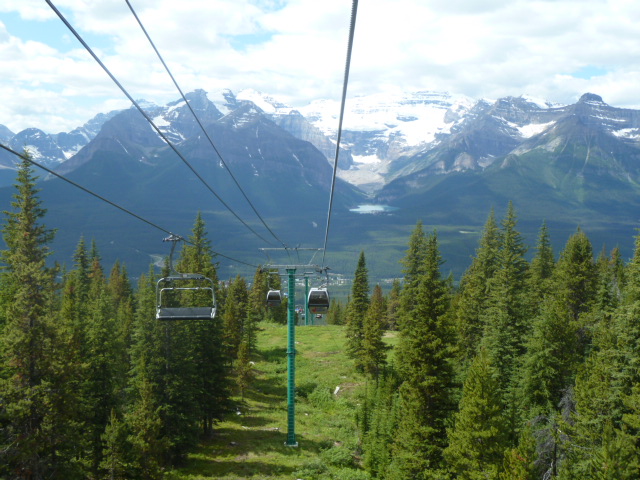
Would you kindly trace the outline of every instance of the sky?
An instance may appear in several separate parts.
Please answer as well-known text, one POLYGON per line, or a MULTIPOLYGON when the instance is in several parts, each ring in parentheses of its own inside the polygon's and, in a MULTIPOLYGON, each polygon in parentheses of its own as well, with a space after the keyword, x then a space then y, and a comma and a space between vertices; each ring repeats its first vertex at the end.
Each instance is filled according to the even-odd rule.
MULTIPOLYGON (((347 99, 360 95, 428 90, 485 99, 524 95, 561 104, 572 104, 586 91, 600 95, 607 104, 622 108, 640 108, 640 1, 631 0, 361 0, 358 5, 347 99)), ((184 92, 200 88, 207 91, 255 89, 297 108, 321 99, 341 100, 353 0, 129 0, 184 92)), ((0 0, 0 123, 15 132, 33 126, 50 133, 69 131, 101 112, 130 107, 129 101, 44 0, 0 0)), ((124 0, 51 0, 133 97, 163 105, 180 97, 124 0)))

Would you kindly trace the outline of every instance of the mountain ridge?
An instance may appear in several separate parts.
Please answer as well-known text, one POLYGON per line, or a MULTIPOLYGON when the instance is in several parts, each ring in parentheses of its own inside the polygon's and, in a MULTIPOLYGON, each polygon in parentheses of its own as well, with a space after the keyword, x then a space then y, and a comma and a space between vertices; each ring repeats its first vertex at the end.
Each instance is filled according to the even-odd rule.
MULTIPOLYGON (((376 249, 370 270, 385 276, 397 275, 406 237, 418 219, 443 232, 443 254, 452 255, 455 274, 460 274, 473 248, 470 244, 491 209, 501 209, 513 200, 525 233, 531 240, 544 219, 563 237, 578 227, 593 230, 595 242, 628 242, 637 226, 640 203, 640 111, 609 107, 598 94, 586 93, 573 105, 556 105, 524 96, 478 101, 423 93, 414 98, 400 97, 401 107, 380 106, 371 125, 345 121, 331 230, 337 257, 332 266, 347 272, 353 269, 353 249, 376 249), (377 216, 359 214, 356 206, 368 203, 378 203, 377 216), (426 132, 422 142, 416 132, 428 125, 426 132)), ((256 207, 289 244, 317 247, 320 243, 332 181, 335 142, 326 130, 331 114, 294 109, 252 90, 235 94, 228 90, 209 95, 202 89, 186 95, 225 161, 219 159, 181 99, 162 106, 140 103, 158 127, 221 197, 264 236, 268 235, 225 170, 230 169, 256 207)), ((230 256, 258 262, 256 239, 224 209, 134 108, 94 119, 92 127, 75 137, 89 139, 75 155, 54 165, 57 171, 145 216, 188 230, 196 211, 202 210, 216 232, 214 243, 230 256)), ((101 239, 106 257, 120 258, 119 244, 144 245, 127 254, 127 262, 133 262, 138 270, 153 256, 162 256, 144 228, 119 220, 117 215, 62 188, 56 179, 42 183, 45 199, 61 237, 55 247, 69 258, 80 234, 101 239)), ((32 132, 45 144, 61 137, 32 132)), ((364 98, 355 120, 368 117, 364 98)), ((0 189, 0 196, 8 205, 11 188, 0 189)), ((16 161, 11 158, 11 166, 0 169, 0 182, 16 161)), ((227 273, 239 266, 230 264, 227 273)))

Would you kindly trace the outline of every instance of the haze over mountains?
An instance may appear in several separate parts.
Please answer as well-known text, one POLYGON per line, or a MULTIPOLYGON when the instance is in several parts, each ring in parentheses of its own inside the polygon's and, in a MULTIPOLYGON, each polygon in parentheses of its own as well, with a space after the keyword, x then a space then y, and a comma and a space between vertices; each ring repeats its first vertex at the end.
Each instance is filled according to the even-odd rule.
MULTIPOLYGON (((479 101, 433 92, 415 92, 391 97, 360 97, 347 101, 331 233, 336 268, 350 274, 353 254, 363 248, 380 252, 371 269, 381 276, 397 276, 409 233, 418 219, 439 231, 444 257, 457 275, 462 272, 477 245, 478 233, 492 207, 499 216, 510 200, 515 203, 521 229, 531 246, 543 219, 549 223, 557 251, 578 226, 586 230, 598 250, 605 241, 610 249, 617 244, 629 255, 640 216, 640 111, 611 107, 595 94, 584 94, 576 104, 563 106, 519 96, 479 101), (397 209, 383 215, 362 215, 349 210, 363 203, 382 204, 397 209)), ((224 160, 216 155, 182 100, 163 106, 144 104, 146 113, 223 200, 261 236, 269 236, 225 170, 229 168, 261 214, 283 237, 267 239, 277 245, 281 239, 288 245, 322 246, 339 114, 339 102, 320 101, 296 110, 255 91, 208 93, 198 90, 186 95, 224 160)), ((131 109, 99 115, 72 132, 49 134, 33 128, 15 134, 0 125, 0 141, 19 151, 26 147, 38 161, 106 197, 185 234, 191 228, 196 211, 203 211, 216 250, 240 259, 263 263, 256 250, 260 241, 223 206, 156 133, 136 109, 131 109)), ((95 203, 56 178, 42 184, 45 206, 51 211, 46 222, 60 229, 55 249, 69 255, 81 235, 97 239, 101 250, 138 268, 163 251, 151 246, 148 226, 131 223, 107 204, 95 203)), ((16 156, 0 152, 0 184, 11 184, 16 156)), ((6 203, 13 189, 3 188, 0 200, 6 203)))

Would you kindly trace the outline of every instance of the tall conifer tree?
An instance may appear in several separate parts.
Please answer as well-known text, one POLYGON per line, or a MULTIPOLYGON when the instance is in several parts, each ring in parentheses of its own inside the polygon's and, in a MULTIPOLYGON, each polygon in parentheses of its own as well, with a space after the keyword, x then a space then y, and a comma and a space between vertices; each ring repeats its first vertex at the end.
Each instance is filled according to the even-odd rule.
POLYGON ((484 226, 479 246, 470 266, 464 274, 460 282, 460 291, 455 302, 456 310, 454 318, 457 335, 458 354, 463 364, 463 368, 475 357, 483 334, 485 314, 488 296, 488 286, 498 267, 498 256, 501 243, 501 234, 492 209, 484 226))
POLYGON ((404 290, 408 292, 405 303, 401 304, 405 311, 410 311, 412 303, 410 300, 415 293, 420 278, 424 272, 425 264, 426 240, 426 236, 424 232, 422 222, 418 221, 410 237, 407 250, 404 257, 401 261, 403 266, 404 282, 404 290))
POLYGON ((492 365, 486 351, 481 350, 469 369, 464 384, 458 412, 455 417, 455 426, 448 431, 449 445, 444 452, 445 458, 456 478, 468 480, 497 479, 502 466, 504 453, 508 445, 508 422, 504 414, 504 406, 500 392, 499 372, 492 365))
POLYGON ((363 355, 361 361, 365 372, 376 379, 386 363, 386 345, 382 340, 385 329, 386 321, 386 307, 381 287, 377 284, 374 288, 369 308, 364 318, 363 331, 363 355))
POLYGON ((5 323, 0 340, 0 442, 0 475, 9 478, 43 478, 71 474, 70 434, 72 429, 69 409, 74 407, 73 396, 64 383, 66 365, 59 363, 56 356, 64 350, 53 312, 54 271, 46 266, 46 259, 50 252, 48 245, 53 239, 54 232, 41 223, 46 213, 39 199, 35 176, 26 155, 18 169, 15 194, 10 211, 5 211, 6 221, 2 230, 7 249, 1 252, 1 259, 5 267, 2 285, 11 292, 11 300, 2 304, 5 323))
POLYGON ((539 232, 537 243, 535 248, 536 252, 531 262, 530 268, 529 285, 530 309, 533 314, 537 314, 541 300, 552 292, 552 278, 555 265, 554 254, 547 225, 544 221, 539 232))
POLYGON ((446 444, 445 424, 454 409, 453 332, 446 318, 450 295, 446 281, 441 278, 440 269, 442 262, 438 246, 437 236, 435 232, 426 239, 423 272, 419 279, 414 301, 414 308, 409 312, 403 311, 401 322, 400 339, 397 349, 397 361, 401 384, 399 391, 399 424, 393 448, 393 459, 389 468, 389 478, 395 479, 414 478, 442 478, 442 452, 446 444))
POLYGON ((486 348, 493 364, 499 371, 503 388, 505 388, 514 376, 517 358, 523 353, 523 344, 525 336, 529 329, 528 321, 529 317, 527 295, 528 291, 526 287, 528 265, 524 257, 526 248, 520 234, 516 229, 517 222, 513 206, 510 201, 506 215, 502 223, 501 245, 497 255, 498 267, 488 284, 488 293, 487 306, 484 316, 485 328, 482 343, 486 348))
MULTIPOLYGON (((188 360, 193 363, 193 389, 202 431, 206 437, 212 434, 214 424, 219 421, 229 408, 230 382, 223 344, 223 324, 219 308, 216 317, 208 321, 191 322, 183 326, 184 334, 188 332, 189 339, 183 338, 179 341, 191 343, 193 350, 188 354, 194 357, 188 360)), ((202 274, 213 281, 216 298, 219 298, 217 266, 210 242, 207 236, 206 225, 200 213, 197 214, 188 243, 183 247, 177 267, 183 271, 202 274)), ((246 316, 248 294, 244 279, 237 285, 240 293, 231 295, 232 299, 226 301, 241 302, 246 316)), ((202 302, 210 302, 209 294, 205 293, 208 297, 202 302)))
POLYGON ((366 265, 365 253, 361 251, 355 272, 350 301, 347 306, 346 319, 346 331, 347 339, 346 344, 347 354, 356 361, 356 367, 361 371, 364 367, 363 360, 364 348, 363 344, 364 340, 364 318, 369 308, 370 301, 369 294, 368 271, 366 265))
POLYGON ((530 328, 530 316, 527 284, 528 264, 524 257, 526 248, 520 234, 516 229, 517 221, 513 204, 510 202, 502 224, 501 236, 502 240, 497 256, 498 266, 493 276, 488 282, 488 293, 485 310, 481 315, 484 331, 481 343, 486 350, 492 363, 499 372, 500 386, 510 422, 511 440, 515 446, 516 434, 519 423, 519 411, 517 407, 518 363, 524 349, 525 338, 530 328))

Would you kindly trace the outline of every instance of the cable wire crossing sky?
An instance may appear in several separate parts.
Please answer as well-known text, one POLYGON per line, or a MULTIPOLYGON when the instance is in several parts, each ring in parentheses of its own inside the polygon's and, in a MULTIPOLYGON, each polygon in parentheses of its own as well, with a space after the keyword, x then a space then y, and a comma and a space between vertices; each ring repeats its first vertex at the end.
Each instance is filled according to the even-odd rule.
MULTIPOLYGON (((573 104, 583 93, 593 92, 615 107, 640 109, 640 2, 631 0, 422 0, 368 0, 359 5, 348 96, 415 91, 446 92, 475 99, 525 95, 558 104, 573 104)), ((321 99, 338 100, 341 96, 346 40, 349 30, 351 0, 213 0, 206 2, 198 0, 130 0, 184 92, 201 88, 207 91, 255 89, 296 108, 321 99)), ((0 8, 0 123, 15 132, 33 126, 50 133, 69 131, 96 115, 131 105, 43 0, 2 0, 0 8)), ((180 97, 124 0, 58 0, 54 3, 135 98, 163 105, 180 97)))

